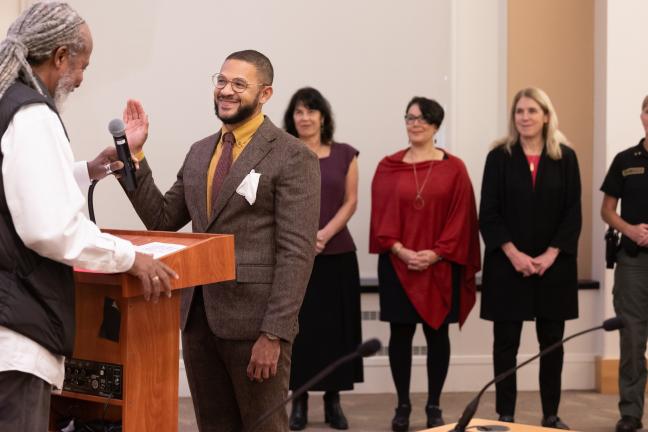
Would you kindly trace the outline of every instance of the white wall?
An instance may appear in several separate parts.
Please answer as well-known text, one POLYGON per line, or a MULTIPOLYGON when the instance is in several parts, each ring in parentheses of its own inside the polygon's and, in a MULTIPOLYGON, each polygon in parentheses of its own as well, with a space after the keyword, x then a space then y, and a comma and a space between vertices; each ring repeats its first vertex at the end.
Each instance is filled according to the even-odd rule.
MULTIPOLYGON (((643 99, 648 93, 648 82, 644 73, 648 68, 648 59, 641 51, 640 44, 644 37, 644 20, 648 13, 648 2, 641 0, 629 0, 621 2, 606 0, 597 0, 596 9, 596 47, 595 114, 596 118, 594 176, 593 187, 593 250, 592 250, 594 277, 602 281, 600 293, 602 316, 610 316, 614 314, 612 303, 613 271, 604 269, 604 253, 602 237, 605 227, 599 216, 602 194, 599 189, 607 169, 618 152, 636 144, 645 135, 639 118, 643 99)), ((601 351, 604 358, 619 358, 618 335, 610 332, 601 338, 601 351)))
MULTIPOLYGON (((161 189, 169 188, 190 145, 195 141, 217 130, 220 124, 213 114, 211 75, 218 71, 223 60, 232 51, 252 47, 267 54, 276 68, 275 94, 265 108, 266 113, 280 127, 287 101, 295 90, 308 84, 318 88, 331 102, 337 122, 336 138, 360 149, 359 209, 349 225, 358 246, 362 276, 376 276, 376 258, 367 253, 371 178, 379 159, 407 146, 403 117, 406 104, 414 94, 436 98, 451 114, 451 0, 411 0, 406 5, 389 2, 332 0, 327 2, 277 1, 253 1, 240 3, 195 2, 192 7, 179 7, 176 1, 140 0, 136 2, 121 0, 107 3, 72 0, 71 4, 85 17, 91 27, 95 42, 95 51, 83 85, 70 99, 69 107, 64 113, 77 157, 91 158, 111 139, 105 131, 109 119, 120 115, 125 100, 130 97, 141 98, 151 117, 151 133, 146 152, 161 189)), ((95 196, 98 222, 103 227, 138 228, 143 227, 114 181, 98 185, 95 196)), ((450 130, 447 134, 450 148, 455 148, 450 130)), ((454 120, 449 114, 448 124, 454 120)))
POLYGON ((0 3, 0 38, 3 39, 10 25, 14 20, 18 16, 20 8, 20 0, 2 0, 0 3))
MULTIPOLYGON (((104 128, 110 119, 118 116, 127 97, 141 98, 151 117, 151 134, 146 151, 162 190, 170 186, 191 142, 217 130, 219 123, 213 114, 210 75, 218 70, 226 54, 252 46, 269 55, 276 69, 275 95, 264 110, 279 126, 289 98, 296 89, 307 84, 319 88, 332 103, 337 123, 336 138, 356 146, 360 151, 359 209, 349 225, 357 245, 362 277, 376 277, 376 257, 368 254, 368 227, 370 208, 370 182, 379 159, 407 145, 402 117, 407 101, 416 94, 435 98, 446 108, 446 118, 439 137, 440 143, 465 161, 478 197, 485 156, 490 142, 505 132, 506 92, 506 0, 471 1, 411 0, 406 7, 389 2, 335 0, 331 2, 307 3, 294 0, 279 2, 254 1, 228 6, 221 3, 201 2, 192 8, 179 8, 176 2, 147 0, 100 3, 75 0, 69 1, 89 21, 95 41, 95 51, 83 85, 72 97, 64 114, 77 158, 90 158, 111 141, 104 128), (227 17, 246 16, 246 32, 239 29, 240 20, 227 17), (477 32, 482 27, 492 27, 492 32, 477 32)), ((104 227, 137 229, 143 227, 114 180, 98 185, 95 196, 98 224, 104 227)))
MULTIPOLYGON (((254 46, 269 55, 276 67, 275 95, 265 111, 278 125, 289 96, 301 85, 315 85, 331 100, 338 124, 337 138, 355 145, 361 152, 360 208, 350 225, 359 248, 363 276, 375 276, 375 258, 366 255, 370 179, 379 158, 407 145, 402 119, 405 104, 414 93, 439 99, 446 109, 444 142, 449 150, 465 160, 478 198, 483 165, 490 141, 506 132, 506 0, 410 1, 407 8, 387 2, 360 1, 351 3, 338 0, 313 4, 293 0, 281 2, 252 1, 234 6, 197 1, 182 9, 172 0, 118 0, 108 3, 71 0, 71 4, 87 19, 94 33, 95 51, 83 85, 70 99, 64 115, 77 158, 90 158, 112 141, 105 128, 110 119, 118 116, 127 97, 142 98, 151 117, 152 129, 146 151, 162 190, 170 186, 191 142, 217 130, 219 124, 213 115, 210 75, 219 68, 223 58, 231 51, 254 46), (239 29, 245 16, 246 32, 239 29)), ((614 59, 625 66, 608 72, 611 61, 601 61, 606 75, 603 96, 621 91, 612 108, 602 110, 607 129, 604 143, 615 141, 619 148, 604 147, 605 161, 596 162, 605 168, 616 151, 634 143, 641 133, 637 115, 645 88, 637 90, 647 60, 639 56, 614 59), (620 108, 633 98, 632 115, 625 115, 620 108), (630 136, 616 141, 622 131, 630 136)), ((453 357, 446 390, 472 390, 491 376, 491 324, 478 318, 479 302, 462 331, 452 327, 453 357)), ((99 185, 94 196, 100 226, 136 229, 143 227, 113 180, 99 185)), ((593 358, 598 352, 599 335, 581 339, 566 347, 565 388, 593 388, 593 358)), ((567 334, 599 322, 601 304, 610 304, 608 283, 605 292, 580 292, 581 319, 568 323, 567 334)), ((639 32, 638 20, 648 6, 637 0, 629 7, 614 6, 609 31, 639 32), (632 27, 624 23, 630 18, 638 22, 632 27)), ((367 383, 359 387, 359 391, 393 391, 385 357, 367 360, 367 383)), ((623 52, 641 38, 633 33, 625 38, 605 36, 604 44, 623 52)), ((521 360, 537 351, 532 325, 526 325, 520 356, 521 360)), ((377 336, 386 341, 386 324, 375 321, 363 322, 365 337, 377 336)), ((424 375, 423 358, 416 357, 412 390, 423 390, 424 375)), ((519 376, 520 388, 537 388, 537 373, 532 368, 519 376)), ((17 1, 12 8, 6 0, 0 3, 1 18, 17 15, 17 1)), ((363 296, 363 310, 378 310, 375 295, 363 296)), ((421 334, 417 334, 414 345, 425 345, 421 334)), ((594 242, 593 256, 599 255, 600 242, 594 242)), ((604 0, 598 0, 607 13, 611 6, 604 0)), ((601 343, 605 354, 612 344, 601 343)))

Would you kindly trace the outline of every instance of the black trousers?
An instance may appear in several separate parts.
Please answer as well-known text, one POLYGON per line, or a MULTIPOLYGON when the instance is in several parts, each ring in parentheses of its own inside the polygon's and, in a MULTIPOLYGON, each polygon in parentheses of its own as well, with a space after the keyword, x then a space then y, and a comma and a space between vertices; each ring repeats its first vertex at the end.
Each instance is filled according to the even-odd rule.
MULTIPOLYGON (((542 407, 544 416, 557 415, 561 393, 561 379, 564 351, 561 347, 551 353, 540 358, 539 383, 542 407)), ((493 328, 494 332, 493 358, 494 364, 494 372, 496 376, 516 366, 516 358, 519 346, 523 321, 496 321, 493 328)), ((496 385, 496 410, 499 415, 505 415, 514 416, 517 391, 516 375, 514 374, 496 385)), ((540 351, 562 339, 564 334, 564 321, 549 320, 537 318, 535 322, 540 351)))
POLYGON ((36 376, 26 373, 15 371, 0 372, 0 431, 16 431, 47 432, 49 428, 49 413, 51 389, 51 385, 36 376))

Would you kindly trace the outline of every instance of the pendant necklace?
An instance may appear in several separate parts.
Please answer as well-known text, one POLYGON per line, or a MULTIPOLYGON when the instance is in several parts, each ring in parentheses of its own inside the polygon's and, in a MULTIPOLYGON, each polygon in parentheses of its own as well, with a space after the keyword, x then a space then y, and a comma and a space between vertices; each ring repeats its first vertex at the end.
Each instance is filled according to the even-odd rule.
POLYGON ((416 187, 416 195, 413 204, 414 210, 420 210, 425 206, 425 201, 422 196, 422 192, 428 180, 431 170, 432 164, 431 160, 425 178, 421 186, 419 188, 419 184, 417 175, 416 164, 412 163, 413 170, 416 187))

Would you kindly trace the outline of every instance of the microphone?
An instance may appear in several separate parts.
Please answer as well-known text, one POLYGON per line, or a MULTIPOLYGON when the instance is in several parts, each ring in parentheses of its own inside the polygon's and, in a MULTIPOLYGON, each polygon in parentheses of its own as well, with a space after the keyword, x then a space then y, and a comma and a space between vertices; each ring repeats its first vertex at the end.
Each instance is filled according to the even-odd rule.
POLYGON ((136 170, 135 166, 131 158, 131 153, 128 144, 125 132, 125 126, 122 120, 118 119, 114 119, 109 122, 108 129, 113 137, 115 143, 118 159, 125 165, 122 169, 118 171, 121 176, 119 180, 122 185, 127 192, 133 192, 137 187, 137 182, 135 174, 136 170))
POLYGON ((602 325, 602 328, 606 331, 612 331, 621 329, 625 327, 625 322, 623 318, 619 316, 615 316, 617 317, 610 318, 604 321, 602 325))
POLYGON ((356 353, 363 357, 367 357, 371 356, 381 349, 381 343, 378 339, 374 338, 363 343, 357 348, 356 353))
POLYGON ((513 374, 519 369, 536 359, 552 351, 561 346, 568 341, 581 335, 601 329, 608 331, 614 331, 625 327, 625 323, 622 317, 617 316, 606 320, 599 326, 593 327, 572 335, 549 346, 536 355, 515 367, 504 372, 497 376, 483 387, 477 395, 466 407, 460 418, 453 429, 448 432, 465 432, 467 425, 473 417, 477 410, 481 396, 491 385, 498 383, 513 374))
POLYGON ((313 386, 327 376, 341 365, 350 361, 358 357, 369 357, 376 353, 382 347, 381 343, 378 339, 374 338, 364 342, 354 351, 338 359, 325 368, 308 381, 301 387, 293 392, 290 396, 268 410, 253 424, 249 431, 252 432, 259 430, 260 426, 272 415, 286 404, 300 396, 307 391, 313 386))

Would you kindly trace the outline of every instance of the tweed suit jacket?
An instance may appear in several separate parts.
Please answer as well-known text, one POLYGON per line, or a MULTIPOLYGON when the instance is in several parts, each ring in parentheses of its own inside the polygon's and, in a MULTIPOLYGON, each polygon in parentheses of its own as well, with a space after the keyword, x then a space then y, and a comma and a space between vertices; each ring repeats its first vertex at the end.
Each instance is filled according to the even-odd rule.
MULTIPOLYGON (((202 286, 208 325, 217 337, 235 340, 256 340, 261 332, 271 333, 291 343, 298 330, 298 314, 310 275, 315 254, 315 242, 319 219, 320 193, 320 172, 317 157, 300 141, 278 128, 266 117, 264 121, 232 166, 212 207, 211 218, 207 216, 206 187, 208 166, 220 137, 220 132, 202 139, 192 145, 172 187, 163 195, 155 184, 151 170, 146 160, 142 161, 137 175, 138 187, 129 197, 136 211, 148 229, 176 231, 191 221, 193 232, 231 234, 235 235, 236 280, 202 286), (252 169, 261 174, 255 203, 251 205, 235 190, 252 169)), ((194 290, 183 289, 181 307, 181 327, 185 328, 194 290)))

